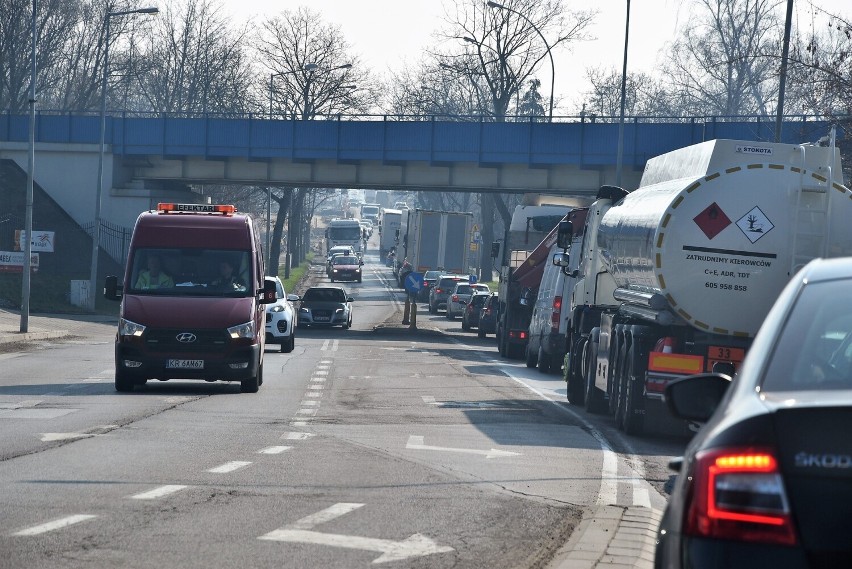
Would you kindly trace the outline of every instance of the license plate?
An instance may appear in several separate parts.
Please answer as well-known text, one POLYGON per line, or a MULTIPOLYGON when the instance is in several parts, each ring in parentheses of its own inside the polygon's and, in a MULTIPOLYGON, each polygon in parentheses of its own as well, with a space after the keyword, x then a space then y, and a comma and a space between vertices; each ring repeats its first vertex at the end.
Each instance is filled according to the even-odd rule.
POLYGON ((722 346, 708 346, 707 365, 707 371, 711 371, 714 364, 718 362, 729 363, 735 364, 735 367, 739 367, 745 356, 745 350, 741 348, 737 348, 722 346))
POLYGON ((204 369, 204 360, 197 360, 175 359, 168 359, 166 363, 166 367, 170 369, 204 369))
POLYGON ((315 321, 320 322, 325 322, 329 321, 329 317, 319 316, 315 316, 314 319, 315 321))

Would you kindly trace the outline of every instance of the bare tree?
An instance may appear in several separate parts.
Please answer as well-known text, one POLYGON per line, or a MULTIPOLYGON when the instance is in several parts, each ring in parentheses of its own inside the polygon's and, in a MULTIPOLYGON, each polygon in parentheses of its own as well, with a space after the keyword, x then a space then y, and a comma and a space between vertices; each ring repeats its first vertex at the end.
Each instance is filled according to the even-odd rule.
MULTIPOLYGON (((560 0, 507 0, 501 3, 486 3, 479 0, 454 0, 446 6, 446 29, 439 35, 451 47, 435 54, 440 66, 456 71, 458 76, 484 83, 485 93, 482 111, 496 121, 504 121, 512 101, 522 85, 531 78, 543 60, 551 55, 541 37, 550 38, 547 42, 551 51, 586 38, 586 30, 593 20, 595 11, 567 11, 560 0)), ((499 210, 505 225, 509 224, 511 214, 501 198, 492 194, 482 194, 480 198, 482 217, 482 238, 487 245, 494 240, 494 208, 499 210)), ((481 249, 480 266, 487 280, 491 279, 493 267, 489 246, 481 249)))
MULTIPOLYGON (((0 0, 0 108, 19 112, 28 106, 31 77, 32 15, 33 0, 0 0)), ((81 3, 77 0, 41 0, 36 17, 37 67, 38 71, 36 89, 42 108, 55 101, 50 92, 58 86, 65 60, 66 44, 82 21, 84 14, 81 3)))
POLYGON ((677 96, 676 105, 686 113, 732 115, 752 114, 769 115, 774 109, 777 98, 780 45, 783 27, 776 14, 780 0, 697 0, 697 10, 679 39, 675 41, 663 70, 669 89, 677 96))
POLYGON ((164 112, 197 113, 222 112, 246 112, 250 110, 253 79, 245 40, 246 30, 233 31, 221 11, 221 6, 213 0, 170 0, 161 7, 161 13, 153 25, 154 30, 149 45, 142 48, 142 56, 136 56, 137 64, 132 67, 138 89, 137 100, 129 95, 128 105, 164 112), (139 62, 146 62, 143 68, 139 62))
POLYGON ((369 73, 350 49, 339 27, 323 22, 318 12, 303 7, 293 11, 286 11, 263 22, 254 45, 261 67, 268 72, 260 78, 261 91, 268 92, 270 109, 276 114, 311 119, 321 116, 353 111, 364 112, 379 98, 379 91, 369 73))
POLYGON ((473 71, 460 76, 457 69, 444 67, 432 58, 419 63, 416 68, 406 68, 399 72, 392 74, 387 82, 388 113, 414 118, 419 117, 425 120, 431 116, 440 116, 446 120, 470 120, 482 115, 482 110, 486 105, 484 83, 477 79, 482 76, 473 71))
MULTIPOLYGON (((627 74, 625 94, 625 110, 627 115, 660 116, 675 116, 682 113, 671 102, 672 96, 660 83, 659 79, 641 71, 627 74)), ((586 75, 593 88, 584 94, 582 110, 584 114, 591 113, 601 117, 617 118, 620 114, 621 82, 621 71, 616 69, 586 68, 586 75)))

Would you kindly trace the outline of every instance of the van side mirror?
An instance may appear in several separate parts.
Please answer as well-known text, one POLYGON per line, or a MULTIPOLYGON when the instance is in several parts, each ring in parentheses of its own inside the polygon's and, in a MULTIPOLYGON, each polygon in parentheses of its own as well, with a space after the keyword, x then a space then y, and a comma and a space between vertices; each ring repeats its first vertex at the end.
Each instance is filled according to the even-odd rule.
POLYGON ((570 247, 574 231, 572 221, 560 221, 558 228, 557 239, 557 245, 561 248, 566 250, 570 247))
POLYGON ((123 287, 119 287, 118 282, 118 277, 111 275, 105 278, 104 295, 105 299, 117 301, 120 300, 123 294, 123 287))
POLYGON ((259 300, 260 304, 267 304, 274 303, 277 299, 277 290, 276 283, 272 280, 264 280, 264 284, 262 294, 259 300))

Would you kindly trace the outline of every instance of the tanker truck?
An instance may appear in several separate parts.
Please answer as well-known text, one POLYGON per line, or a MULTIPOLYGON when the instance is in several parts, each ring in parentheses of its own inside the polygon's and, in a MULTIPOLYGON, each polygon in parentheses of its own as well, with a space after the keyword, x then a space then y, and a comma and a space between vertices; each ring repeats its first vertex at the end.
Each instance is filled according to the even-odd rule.
POLYGON ((668 382, 687 375, 715 370, 733 374, 743 359, 768 310, 791 277, 813 257, 852 256, 852 194, 842 183, 840 159, 832 138, 829 146, 803 145, 714 140, 676 150, 648 161, 638 189, 631 192, 603 185, 588 213, 581 247, 570 248, 571 222, 562 222, 558 235, 560 246, 567 248, 552 261, 578 277, 571 298, 571 322, 564 373, 569 401, 596 412, 613 414, 619 428, 629 434, 641 434, 649 422, 671 429, 662 396, 668 382), (578 269, 569 271, 569 258, 580 255, 578 269))

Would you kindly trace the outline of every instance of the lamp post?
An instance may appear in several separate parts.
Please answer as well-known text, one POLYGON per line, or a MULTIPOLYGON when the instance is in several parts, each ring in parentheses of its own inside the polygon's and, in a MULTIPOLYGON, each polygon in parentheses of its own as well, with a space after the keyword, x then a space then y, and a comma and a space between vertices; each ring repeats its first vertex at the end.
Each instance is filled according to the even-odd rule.
POLYGON ((310 63, 304 66, 300 69, 285 71, 274 73, 270 73, 269 84, 269 111, 270 119, 272 118, 273 110, 273 81, 275 77, 294 74, 301 70, 306 71, 312 71, 318 67, 316 64, 310 63))
MULTIPOLYGON (((352 63, 348 63, 329 68, 321 68, 315 64, 308 64, 312 66, 309 70, 313 73, 307 75, 303 91, 303 98, 302 119, 305 120, 309 119, 313 110, 310 101, 309 93, 310 91, 310 83, 314 72, 321 69, 324 73, 329 73, 333 71, 344 69, 348 69, 352 67, 352 63)), ((306 64, 306 70, 308 67, 306 64)))
POLYGON ((22 283, 22 299, 19 330, 23 333, 28 332, 29 307, 31 284, 32 225, 34 190, 35 131, 36 75, 37 71, 36 52, 36 26, 37 0, 33 0, 32 5, 31 34, 31 89, 29 101, 30 111, 28 164, 25 221, 25 238, 22 283))
POLYGON ((622 182, 623 146, 625 109, 626 99, 626 83, 627 61, 629 32, 630 0, 626 0, 627 2, 625 37, 621 89, 620 115, 618 136, 616 174, 616 186, 621 186, 622 182))
POLYGON ((89 294, 89 309, 94 312, 97 286, 97 273, 98 257, 100 245, 101 201, 103 190, 103 176, 105 153, 106 107, 107 83, 108 76, 109 56, 110 18, 133 14, 157 14, 159 11, 157 7, 149 7, 132 10, 113 12, 107 12, 104 18, 105 33, 104 38, 104 56, 101 92, 100 122, 99 156, 98 163, 97 186, 95 204, 95 216, 92 239, 92 253, 89 294))
POLYGON ((551 64, 551 88, 549 106, 549 121, 552 122, 553 116, 555 81, 555 67, 553 58, 551 48, 543 34, 533 22, 523 14, 511 8, 493 1, 488 1, 487 6, 509 12, 515 14, 525 20, 538 34, 541 38, 546 48, 551 64))

